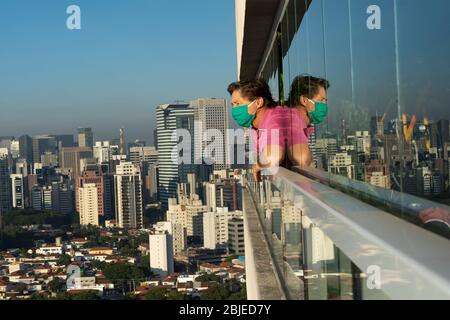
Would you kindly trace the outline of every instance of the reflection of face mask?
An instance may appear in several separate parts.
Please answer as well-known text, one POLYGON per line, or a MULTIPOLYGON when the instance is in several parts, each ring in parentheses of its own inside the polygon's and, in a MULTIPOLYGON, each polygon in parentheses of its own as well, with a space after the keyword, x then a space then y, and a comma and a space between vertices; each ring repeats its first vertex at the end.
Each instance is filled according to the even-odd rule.
POLYGON ((328 114, 328 105, 325 103, 319 102, 315 102, 309 99, 309 101, 315 105, 315 108, 314 112, 308 112, 313 124, 317 125, 322 123, 324 121, 328 114))
POLYGON ((249 113, 249 107, 255 102, 254 100, 251 104, 234 107, 232 109, 232 115, 235 121, 241 126, 246 128, 250 128, 254 119, 255 119, 255 115, 249 113))

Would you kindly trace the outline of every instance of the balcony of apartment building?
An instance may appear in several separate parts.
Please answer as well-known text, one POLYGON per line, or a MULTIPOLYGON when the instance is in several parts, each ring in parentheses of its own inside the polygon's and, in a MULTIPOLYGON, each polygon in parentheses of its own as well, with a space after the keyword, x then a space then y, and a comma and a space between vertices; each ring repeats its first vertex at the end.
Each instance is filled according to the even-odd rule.
MULTIPOLYGON (((265 78, 280 102, 287 100, 290 82, 301 72, 329 78, 332 84, 329 93, 330 110, 334 105, 337 110, 330 112, 328 123, 316 129, 316 139, 329 139, 331 146, 322 148, 315 156, 316 164, 312 167, 287 166, 262 173, 262 181, 257 181, 249 174, 243 194, 245 218, 245 243, 248 298, 254 300, 292 299, 297 300, 450 299, 450 259, 449 154, 448 119, 436 126, 422 114, 427 113, 438 121, 449 114, 431 103, 424 106, 428 93, 415 81, 414 68, 436 68, 436 61, 420 60, 425 57, 419 53, 413 58, 407 51, 417 49, 411 42, 439 37, 438 30, 449 23, 440 12, 448 12, 450 5, 447 1, 435 0, 431 2, 397 0, 391 1, 316 0, 236 0, 238 71, 240 79, 265 78), (333 174, 329 167, 329 153, 336 155, 336 148, 349 155, 353 141, 356 150, 368 134, 345 126, 345 120, 329 118, 349 116, 358 123, 366 122, 368 133, 372 130, 370 115, 361 105, 373 96, 378 96, 382 116, 374 113, 372 119, 378 120, 372 134, 372 147, 353 151, 367 159, 362 163, 352 157, 352 174, 333 174), (416 28, 405 25, 417 17, 424 17, 423 12, 433 13, 416 28), (414 30, 420 30, 412 41, 406 40, 414 30), (330 140, 329 131, 339 131, 336 138, 330 140), (349 103, 337 105, 346 95, 349 103), (378 12, 382 19, 378 27, 378 12), (373 72, 370 78, 364 72, 373 72), (377 150, 376 140, 381 141, 377 150)), ((448 70, 449 63, 439 51, 450 53, 450 46, 439 46, 427 52, 427 59, 441 59, 441 68, 448 70)), ((450 81, 437 72, 436 77, 445 83, 430 83, 438 89, 450 87, 450 81)), ((423 70, 422 80, 429 74, 423 70)), ((441 100, 449 96, 439 94, 441 100)))

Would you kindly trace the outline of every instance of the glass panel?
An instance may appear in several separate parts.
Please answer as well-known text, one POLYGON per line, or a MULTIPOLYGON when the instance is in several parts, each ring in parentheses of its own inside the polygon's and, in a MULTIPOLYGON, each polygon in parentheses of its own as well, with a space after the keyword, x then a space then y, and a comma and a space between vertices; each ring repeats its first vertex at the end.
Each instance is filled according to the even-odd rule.
MULTIPOLYGON (((253 180, 253 175, 248 175, 249 186, 267 237, 277 271, 281 276, 281 280, 289 299, 324 300, 389 299, 381 290, 369 289, 366 285, 367 277, 336 245, 326 234, 323 230, 314 224, 306 212, 302 211, 305 199, 289 185, 290 182, 278 179, 274 176, 263 176, 263 182, 258 183, 253 180)), ((308 210, 321 210, 320 206, 309 202, 307 206, 308 210)))
MULTIPOLYGON (((446 57, 450 56, 450 44, 444 40, 450 28, 445 12, 450 10, 450 2, 443 0, 433 0, 432 4, 421 1, 391 0, 296 0, 290 2, 280 25, 282 61, 282 87, 279 86, 278 73, 271 73, 269 78, 272 91, 276 93, 281 90, 290 107, 303 108, 294 90, 300 91, 298 83, 294 81, 298 76, 307 75, 327 79, 331 85, 327 92, 329 112, 324 122, 318 125, 310 124, 314 129, 310 134, 308 145, 313 157, 313 166, 328 172, 330 180, 337 181, 336 175, 365 183, 364 189, 371 203, 407 220, 450 238, 450 192, 449 187, 450 165, 449 161, 450 145, 448 112, 446 106, 450 100, 450 80, 447 76, 450 71, 450 64, 446 57), (401 208, 411 203, 411 198, 403 199, 397 195, 386 195, 385 190, 392 190, 425 198, 442 204, 415 200, 417 211, 401 208)), ((289 159, 282 164, 288 167, 300 164, 309 149, 295 147, 286 151, 289 159)), ((266 69, 279 70, 278 48, 275 44, 266 69)), ((338 186, 343 192, 350 192, 348 181, 338 186)), ((308 98, 313 99, 314 92, 310 93, 308 98)), ((313 85, 309 90, 316 90, 313 85)))

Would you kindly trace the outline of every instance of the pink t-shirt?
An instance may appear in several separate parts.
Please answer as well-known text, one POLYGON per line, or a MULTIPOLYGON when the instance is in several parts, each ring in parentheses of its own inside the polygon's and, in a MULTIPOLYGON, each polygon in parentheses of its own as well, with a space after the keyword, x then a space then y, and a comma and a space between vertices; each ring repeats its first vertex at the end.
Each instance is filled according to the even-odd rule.
POLYGON ((307 127, 306 123, 297 110, 284 106, 278 106, 276 107, 267 109, 261 122, 258 129, 252 128, 250 132, 253 141, 254 151, 260 153, 269 145, 283 146, 286 150, 294 145, 307 145, 310 137, 315 128, 311 127, 307 127))

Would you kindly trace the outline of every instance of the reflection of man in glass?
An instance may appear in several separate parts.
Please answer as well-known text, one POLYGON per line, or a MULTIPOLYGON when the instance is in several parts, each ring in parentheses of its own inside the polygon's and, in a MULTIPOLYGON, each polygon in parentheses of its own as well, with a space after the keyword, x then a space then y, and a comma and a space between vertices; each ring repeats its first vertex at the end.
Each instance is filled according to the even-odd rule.
MULTIPOLYGON (((330 86, 329 82, 325 79, 304 75, 300 75, 294 79, 291 88, 289 99, 289 103, 290 107, 295 109, 300 117, 301 121, 298 122, 301 126, 300 130, 304 131, 308 139, 314 131, 313 125, 317 125, 322 123, 328 115, 328 107, 327 103, 328 99, 327 95, 327 91, 330 86)), ((294 160, 292 161, 300 166, 311 166, 313 159, 311 151, 308 144, 296 144, 289 151, 289 158, 294 160)))

